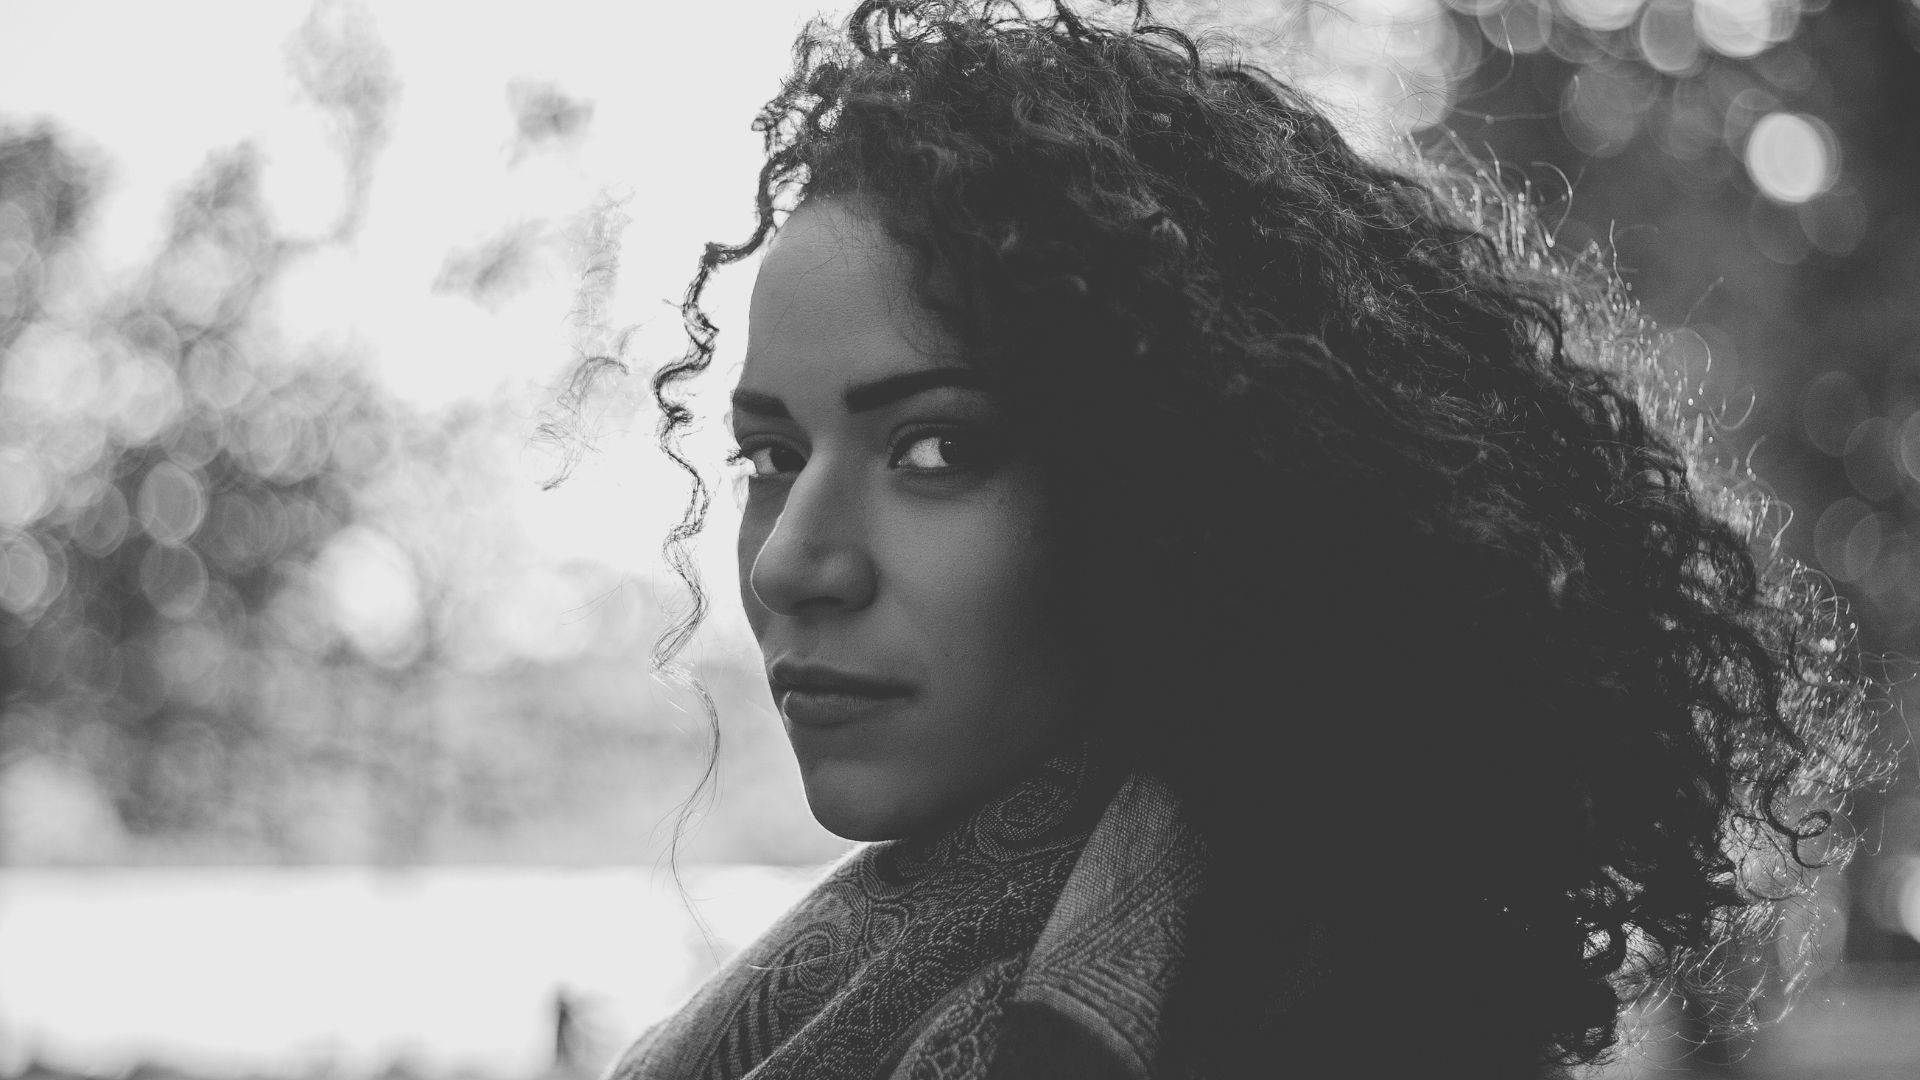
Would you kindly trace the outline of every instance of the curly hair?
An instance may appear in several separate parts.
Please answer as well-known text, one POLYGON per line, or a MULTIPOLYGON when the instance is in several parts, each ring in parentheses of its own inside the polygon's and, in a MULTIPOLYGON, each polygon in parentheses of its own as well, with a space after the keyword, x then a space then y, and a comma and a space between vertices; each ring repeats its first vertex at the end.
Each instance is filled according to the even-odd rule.
POLYGON ((694 417, 676 388, 710 365, 716 331, 699 304, 710 273, 755 251, 801 198, 851 198, 914 254, 917 293, 995 379, 1051 483, 1073 569, 1062 586, 1105 742, 1179 791, 1210 846, 1209 905, 1197 921, 1175 1045, 1214 1065, 1268 1061, 1393 1030, 1411 1046, 1466 1055, 1489 1077, 1595 1060, 1617 1041, 1622 1007, 1659 986, 1711 986, 1729 958, 1776 933, 1786 901, 1850 849, 1834 815, 1872 772, 1868 696, 1837 601, 1778 548, 1778 514, 1749 475, 1715 462, 1710 418, 1689 414, 1659 360, 1660 341, 1596 251, 1558 258, 1528 205, 1479 173, 1367 160, 1300 93, 1253 65, 1209 54, 1138 6, 1130 26, 1091 23, 1062 5, 1036 17, 1003 3, 866 0, 840 29, 817 22, 799 38, 794 70, 756 121, 766 141, 755 232, 741 245, 708 245, 683 305, 692 347, 653 376, 664 448, 694 476, 694 498, 667 548, 697 600, 655 656, 669 664, 705 607, 685 544, 703 525, 709 492, 677 441, 694 417), (1284 965, 1324 972, 1311 994, 1284 999, 1271 988, 1284 965))

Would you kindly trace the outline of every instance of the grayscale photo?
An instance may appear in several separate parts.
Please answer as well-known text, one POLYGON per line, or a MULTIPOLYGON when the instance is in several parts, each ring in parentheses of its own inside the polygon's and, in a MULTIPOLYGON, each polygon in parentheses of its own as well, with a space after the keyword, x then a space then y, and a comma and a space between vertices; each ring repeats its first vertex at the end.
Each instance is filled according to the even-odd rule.
POLYGON ((1920 1061, 1920 587, 1920 0, 501 0, 0 0, 0 1080, 1916 1080, 1920 1061))

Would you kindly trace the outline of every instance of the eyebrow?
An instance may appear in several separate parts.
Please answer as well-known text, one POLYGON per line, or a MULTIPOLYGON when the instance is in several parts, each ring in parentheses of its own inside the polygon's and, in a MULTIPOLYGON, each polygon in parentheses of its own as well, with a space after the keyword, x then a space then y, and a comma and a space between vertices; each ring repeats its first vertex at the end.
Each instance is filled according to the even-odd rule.
MULTIPOLYGON (((842 396, 848 412, 858 413, 871 411, 931 390, 951 387, 986 391, 990 388, 990 381, 984 372, 968 367, 941 367, 905 372, 848 388, 842 396)), ((732 407, 738 410, 776 419, 791 419, 790 410, 778 397, 749 389, 736 389, 731 396, 732 407)))

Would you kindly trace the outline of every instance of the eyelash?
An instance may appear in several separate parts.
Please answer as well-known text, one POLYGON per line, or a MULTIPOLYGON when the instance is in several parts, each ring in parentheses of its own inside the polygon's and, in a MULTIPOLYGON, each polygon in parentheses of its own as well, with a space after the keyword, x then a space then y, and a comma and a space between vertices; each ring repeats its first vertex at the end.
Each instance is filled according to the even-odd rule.
MULTIPOLYGON (((910 429, 893 442, 888 451, 889 467, 929 476, 955 475, 986 470, 991 467, 998 450, 990 433, 982 429, 947 425, 910 429), (902 466, 900 462, 912 447, 930 439, 961 441, 980 444, 979 451, 990 460, 978 463, 964 463, 932 468, 902 466)), ((776 442, 757 441, 749 439, 727 453, 726 460, 730 465, 750 464, 752 456, 763 450, 792 449, 776 442)), ((781 480, 790 474, 760 475, 757 471, 746 476, 749 483, 762 483, 781 480)))
MULTIPOLYGON (((745 464, 750 465, 752 455, 764 449, 779 449, 779 444, 764 443, 756 445, 744 444, 729 451, 724 458, 729 466, 736 466, 745 464)), ((778 479, 778 477, 760 475, 757 470, 746 474, 745 479, 751 484, 761 483, 778 479)))

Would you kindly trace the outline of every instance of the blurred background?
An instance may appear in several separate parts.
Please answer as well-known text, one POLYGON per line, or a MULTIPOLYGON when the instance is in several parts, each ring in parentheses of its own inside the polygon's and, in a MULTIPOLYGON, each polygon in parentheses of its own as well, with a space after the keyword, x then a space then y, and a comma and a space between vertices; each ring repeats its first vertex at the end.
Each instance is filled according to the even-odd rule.
MULTIPOLYGON (((605 382, 576 419, 586 448, 566 485, 543 490, 569 454, 536 438, 578 356, 623 347, 644 365, 681 351, 676 303, 703 242, 746 235, 759 142, 747 122, 774 88, 810 3, 449 5, 295 0, 0 0, 0 1076, 517 1077, 591 1075, 846 848, 810 819, 732 595, 732 503, 723 490, 700 553, 717 604, 688 654, 726 720, 718 796, 680 850, 687 898, 664 868, 677 810, 700 778, 709 739, 699 703, 648 678, 647 647, 684 600, 656 553, 686 488, 653 450, 641 379, 605 382)), ((1489 162, 1541 204, 1563 247, 1605 244, 1708 410, 1725 417, 1728 460, 1747 460, 1795 511, 1784 542, 1847 596, 1866 652, 1894 675, 1910 666, 1920 612, 1920 0, 1194 0, 1162 11, 1236 29, 1245 51, 1309 86, 1360 143, 1387 153, 1407 141, 1489 162)), ((1613 1075, 1882 1079, 1920 1076, 1920 795, 1907 764, 1898 785, 1859 808, 1868 852, 1806 905, 1815 966, 1793 1009, 1738 1045, 1693 1045, 1686 1016, 1660 1015, 1613 1075)), ((710 292, 726 369, 736 363, 751 264, 723 272, 710 292)))

